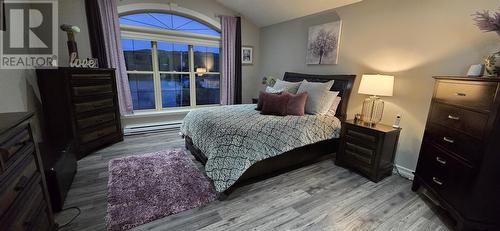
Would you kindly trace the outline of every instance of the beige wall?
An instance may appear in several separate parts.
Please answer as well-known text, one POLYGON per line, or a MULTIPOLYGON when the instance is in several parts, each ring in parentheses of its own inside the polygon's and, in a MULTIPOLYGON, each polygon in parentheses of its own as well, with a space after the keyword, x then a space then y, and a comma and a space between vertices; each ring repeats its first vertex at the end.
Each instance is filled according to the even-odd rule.
POLYGON ((498 0, 365 0, 362 2, 339 8, 334 12, 327 12, 266 27, 261 30, 261 75, 282 76, 285 71, 327 74, 354 74, 358 75, 348 110, 349 118, 361 110, 361 103, 365 96, 357 94, 360 77, 363 73, 382 73, 395 75, 394 97, 385 97, 386 105, 383 123, 392 124, 396 114, 402 114, 402 133, 396 159, 397 164, 411 170, 415 169, 433 89, 433 75, 464 75, 471 64, 479 63, 486 54, 500 50, 500 38, 494 33, 481 33, 473 24, 471 14, 480 9, 496 9, 500 5, 498 0), (305 65, 308 26, 336 20, 338 14, 342 20, 343 24, 338 65, 305 65))

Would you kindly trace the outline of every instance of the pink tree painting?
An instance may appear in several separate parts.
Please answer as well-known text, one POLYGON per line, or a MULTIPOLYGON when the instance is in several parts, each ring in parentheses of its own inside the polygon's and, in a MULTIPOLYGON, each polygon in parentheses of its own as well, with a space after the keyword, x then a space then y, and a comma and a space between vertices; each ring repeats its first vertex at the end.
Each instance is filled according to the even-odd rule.
POLYGON ((306 64, 336 64, 337 62, 338 51, 341 23, 340 21, 333 22, 315 26, 309 27, 309 35, 307 51, 306 64))

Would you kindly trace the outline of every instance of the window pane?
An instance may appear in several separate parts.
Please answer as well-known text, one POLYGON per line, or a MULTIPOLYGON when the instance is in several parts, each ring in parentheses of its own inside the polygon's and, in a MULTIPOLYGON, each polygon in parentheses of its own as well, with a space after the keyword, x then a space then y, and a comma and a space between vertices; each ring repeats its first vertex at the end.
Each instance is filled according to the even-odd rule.
POLYGON ((199 105, 220 104, 220 74, 206 74, 202 76, 196 76, 196 104, 199 105))
POLYGON ((158 57, 159 67, 160 71, 170 71, 187 72, 189 71, 188 52, 188 44, 182 44, 162 42, 157 42, 158 50, 158 57))
POLYGON ((153 74, 128 74, 129 83, 133 102, 133 109, 136 110, 151 109, 155 109, 155 102, 154 89, 153 74))
POLYGON ((194 58, 194 62, 195 70, 198 68, 206 68, 207 73, 208 72, 220 72, 219 67, 220 67, 219 62, 219 47, 201 46, 193 46, 194 58))
POLYGON ((146 27, 179 31, 201 34, 220 36, 220 32, 217 31, 204 24, 189 18, 181 16, 171 14, 159 13, 139 13, 137 14, 124 15, 119 17, 120 24, 146 27))
POLYGON ((190 83, 188 74, 160 74, 161 81, 162 99, 162 104, 163 108, 174 107, 190 106, 190 83))
POLYGON ((138 40, 126 39, 122 39, 122 47, 124 54, 127 70, 131 71, 135 70, 140 71, 152 71, 152 61, 151 42, 149 41, 138 40))

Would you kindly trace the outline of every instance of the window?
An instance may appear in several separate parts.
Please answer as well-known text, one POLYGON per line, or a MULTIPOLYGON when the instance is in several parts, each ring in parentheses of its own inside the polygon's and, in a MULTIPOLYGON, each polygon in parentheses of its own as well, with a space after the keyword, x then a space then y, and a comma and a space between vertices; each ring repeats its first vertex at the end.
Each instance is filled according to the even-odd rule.
POLYGON ((122 35, 122 44, 132 97, 134 110, 163 110, 182 107, 191 107, 220 104, 220 50, 219 46, 220 40, 220 33, 201 23, 191 19, 171 14, 157 13, 141 13, 137 14, 120 16, 122 35))

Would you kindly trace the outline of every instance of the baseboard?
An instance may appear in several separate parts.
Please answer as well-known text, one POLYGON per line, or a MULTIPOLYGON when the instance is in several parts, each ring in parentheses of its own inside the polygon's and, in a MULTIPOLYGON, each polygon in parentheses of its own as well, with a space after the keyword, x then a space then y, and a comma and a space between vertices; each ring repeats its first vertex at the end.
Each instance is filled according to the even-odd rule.
POLYGON ((160 123, 144 124, 138 125, 134 125, 128 126, 124 128, 124 134, 125 136, 138 135, 150 133, 164 132, 165 131, 177 130, 181 127, 182 121, 170 121, 172 122, 160 123))
POLYGON ((397 174, 399 171, 399 175, 410 180, 413 180, 414 178, 414 173, 413 175, 414 170, 408 169, 408 168, 397 165, 395 165, 393 170, 394 171, 392 172, 397 174))

